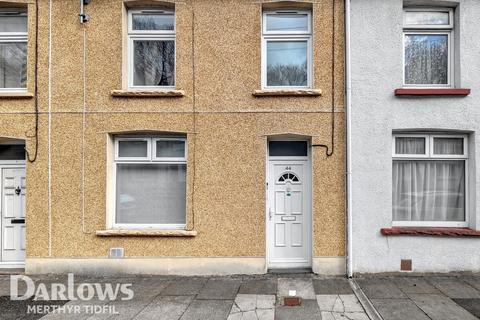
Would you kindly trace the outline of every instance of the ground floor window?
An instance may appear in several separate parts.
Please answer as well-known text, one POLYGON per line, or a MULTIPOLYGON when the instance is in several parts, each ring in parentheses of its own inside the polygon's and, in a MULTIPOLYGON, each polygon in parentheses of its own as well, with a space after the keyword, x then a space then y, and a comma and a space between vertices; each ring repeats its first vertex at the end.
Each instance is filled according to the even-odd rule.
POLYGON ((466 177, 468 153, 467 146, 467 137, 462 135, 410 134, 399 134, 393 136, 393 170, 392 174, 393 182, 393 224, 409 226, 467 226, 467 210, 466 206, 467 190, 466 177))
POLYGON ((186 224, 186 139, 181 137, 116 137, 115 142, 115 223, 116 227, 175 228, 184 228, 186 224))

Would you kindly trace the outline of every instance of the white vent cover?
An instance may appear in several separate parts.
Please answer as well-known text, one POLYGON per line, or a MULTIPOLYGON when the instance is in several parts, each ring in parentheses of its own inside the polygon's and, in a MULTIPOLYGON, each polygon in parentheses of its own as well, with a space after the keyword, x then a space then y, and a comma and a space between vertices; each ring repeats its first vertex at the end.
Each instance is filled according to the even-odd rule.
POLYGON ((119 259, 124 257, 124 248, 110 248, 109 251, 109 258, 119 259))

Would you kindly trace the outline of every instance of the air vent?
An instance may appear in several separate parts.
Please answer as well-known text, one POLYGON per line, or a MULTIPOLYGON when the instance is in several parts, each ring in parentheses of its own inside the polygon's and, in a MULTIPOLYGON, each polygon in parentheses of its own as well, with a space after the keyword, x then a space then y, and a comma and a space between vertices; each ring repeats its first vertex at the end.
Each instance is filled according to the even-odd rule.
POLYGON ((109 258, 117 259, 125 257, 124 256, 124 248, 110 248, 109 251, 109 258))

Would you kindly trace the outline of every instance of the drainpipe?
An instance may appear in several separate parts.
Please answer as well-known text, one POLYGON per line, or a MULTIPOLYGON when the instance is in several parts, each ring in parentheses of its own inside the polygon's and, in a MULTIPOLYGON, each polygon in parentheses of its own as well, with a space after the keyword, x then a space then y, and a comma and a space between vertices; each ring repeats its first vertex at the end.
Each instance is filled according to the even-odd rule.
POLYGON ((351 72, 350 49, 350 0, 345 0, 345 80, 346 92, 345 96, 346 104, 346 161, 347 206, 347 274, 349 278, 353 276, 353 230, 352 197, 352 166, 351 127, 351 72))

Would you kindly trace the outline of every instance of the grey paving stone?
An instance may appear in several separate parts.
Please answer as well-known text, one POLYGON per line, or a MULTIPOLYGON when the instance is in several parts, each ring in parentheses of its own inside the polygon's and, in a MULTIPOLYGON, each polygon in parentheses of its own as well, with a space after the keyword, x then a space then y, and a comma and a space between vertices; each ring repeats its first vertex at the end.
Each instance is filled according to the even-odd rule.
POLYGON ((248 280, 241 283, 239 291, 240 294, 261 294, 265 295, 276 294, 277 290, 277 279, 262 279, 260 280, 248 280))
POLYGON ((233 303, 233 300, 194 300, 190 305, 180 319, 183 320, 223 320, 227 319, 229 313, 233 303))
POLYGON ((158 296, 145 308, 139 313, 138 313, 134 319, 141 320, 146 319, 171 320, 178 320, 183 314, 193 300, 194 296, 158 296))
POLYGON ((354 294, 347 279, 343 278, 331 278, 329 279, 313 279, 313 283, 315 294, 319 295, 319 294, 323 295, 327 294, 331 295, 348 294, 354 294))
POLYGON ((415 303, 408 299, 371 299, 372 302, 376 309, 384 320, 431 320, 420 308, 415 305, 415 303))
POLYGON ((170 295, 174 296, 179 295, 197 295, 204 286, 208 280, 207 278, 188 278, 186 279, 176 279, 171 281, 168 285, 161 293, 161 295, 170 295))
POLYGON ((480 292, 470 285, 458 278, 452 277, 431 277, 427 279, 431 283, 437 288, 444 294, 451 298, 463 299, 468 298, 480 298, 480 292))
POLYGON ((432 319, 439 320, 478 320, 477 318, 464 309, 458 305, 453 301, 447 297, 443 295, 427 294, 412 294, 411 297, 412 301, 424 312, 432 319))
POLYGON ((440 291, 423 278, 419 277, 396 277, 392 279, 392 280, 399 289, 403 292, 407 294, 436 294, 440 293, 440 291))
POLYGON ((322 319, 320 311, 316 300, 302 300, 301 306, 289 307, 291 306, 280 306, 276 308, 275 315, 275 320, 291 320, 295 319, 308 320, 320 320, 322 319))
POLYGON ((369 299, 379 299, 392 298, 401 299, 407 297, 395 284, 391 279, 387 278, 364 278, 355 280, 369 299))
POLYGON ((462 280, 478 290, 480 290, 480 276, 468 276, 466 277, 461 277, 461 281, 462 280))
POLYGON ((480 299, 453 299, 453 301, 469 312, 473 315, 480 319, 480 299))
POLYGON ((285 297, 289 295, 289 290, 296 290, 296 295, 304 299, 315 300, 316 298, 315 293, 313 287, 312 279, 306 278, 294 278, 296 279, 288 278, 279 278, 277 286, 277 297, 285 297))
POLYGON ((214 300, 218 299, 229 300, 233 300, 237 294, 241 281, 232 279, 210 279, 201 290, 198 295, 196 299, 209 299, 214 300))
POLYGON ((151 303, 151 299, 150 299, 123 301, 120 300, 112 301, 107 305, 114 307, 115 314, 100 314, 94 315, 87 320, 102 320, 106 319, 111 320, 111 319, 120 320, 129 320, 133 318, 151 303))

